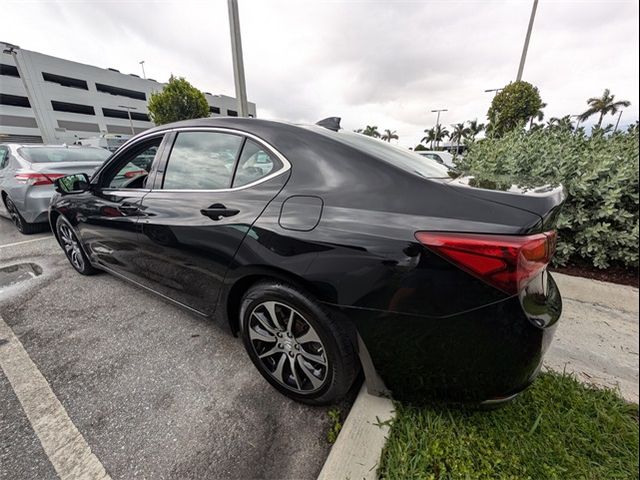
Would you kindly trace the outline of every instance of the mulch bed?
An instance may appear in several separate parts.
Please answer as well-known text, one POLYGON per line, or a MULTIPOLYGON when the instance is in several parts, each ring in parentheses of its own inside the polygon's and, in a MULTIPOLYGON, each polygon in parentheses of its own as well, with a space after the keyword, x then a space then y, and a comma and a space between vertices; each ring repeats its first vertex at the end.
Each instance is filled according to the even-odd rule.
POLYGON ((639 288, 639 279, 638 272, 618 267, 612 267, 602 270, 591 267, 587 267, 576 265, 569 265, 564 267, 556 267, 551 269, 552 271, 569 275, 576 276, 630 286, 639 288))

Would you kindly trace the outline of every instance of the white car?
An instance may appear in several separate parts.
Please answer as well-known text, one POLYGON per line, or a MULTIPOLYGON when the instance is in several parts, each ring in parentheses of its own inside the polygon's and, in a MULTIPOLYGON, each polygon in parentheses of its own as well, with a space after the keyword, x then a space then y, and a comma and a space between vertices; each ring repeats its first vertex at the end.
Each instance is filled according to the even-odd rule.
POLYGON ((446 166, 449 168, 454 168, 453 155, 447 152, 443 151, 418 151, 414 152, 427 158, 434 160, 441 164, 446 166))

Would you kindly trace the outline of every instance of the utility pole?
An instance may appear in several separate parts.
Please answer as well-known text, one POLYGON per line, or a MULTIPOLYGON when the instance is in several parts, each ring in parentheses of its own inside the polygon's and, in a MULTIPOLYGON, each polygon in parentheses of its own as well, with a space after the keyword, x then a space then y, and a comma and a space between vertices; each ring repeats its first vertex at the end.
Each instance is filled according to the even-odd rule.
POLYGON ((139 63, 141 66, 142 70, 143 78, 146 79, 146 75, 144 67, 145 60, 140 61, 139 63))
POLYGON ((119 105, 120 108, 124 108, 127 109, 128 117, 130 124, 131 134, 134 135, 135 135, 135 131, 133 126, 131 114, 131 110, 135 110, 138 108, 134 107, 122 105, 119 105))
POLYGON ((239 115, 242 117, 248 117, 248 108, 244 68, 242 48, 238 7, 237 0, 228 0, 229 17, 233 63, 236 98, 238 103, 239 115))
POLYGON ((517 75, 516 81, 521 81, 524 67, 529 44, 533 25, 538 4, 538 0, 533 0, 533 5, 524 44, 517 75))

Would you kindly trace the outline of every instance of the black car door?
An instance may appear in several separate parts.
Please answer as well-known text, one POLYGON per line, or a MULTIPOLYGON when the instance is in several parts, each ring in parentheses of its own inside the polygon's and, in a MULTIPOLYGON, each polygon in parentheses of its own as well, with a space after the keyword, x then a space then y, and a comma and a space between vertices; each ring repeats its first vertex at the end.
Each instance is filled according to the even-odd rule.
POLYGON ((92 180, 90 190, 79 195, 68 196, 77 206, 77 229, 88 254, 92 261, 113 272, 135 281, 139 280, 139 266, 137 261, 138 221, 142 212, 140 208, 141 199, 149 192, 154 159, 159 158, 163 147, 163 133, 141 140, 118 152, 92 180))
POLYGON ((144 264, 145 285, 170 298, 207 315, 214 313, 221 284, 227 269, 243 239, 263 210, 287 182, 290 165, 284 157, 260 140, 238 131, 211 128, 196 130, 182 130, 173 133, 173 141, 169 154, 164 156, 165 162, 160 165, 152 190, 143 197, 141 208, 145 214, 140 219, 139 261, 144 264))

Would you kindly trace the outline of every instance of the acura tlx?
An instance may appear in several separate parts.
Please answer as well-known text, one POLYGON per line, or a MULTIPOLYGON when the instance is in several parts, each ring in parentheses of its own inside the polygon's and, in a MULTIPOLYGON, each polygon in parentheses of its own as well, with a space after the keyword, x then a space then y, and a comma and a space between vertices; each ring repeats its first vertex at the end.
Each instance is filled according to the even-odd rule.
POLYGON ((49 212, 50 223, 73 268, 85 276, 104 269, 199 315, 210 317, 242 339, 247 352, 259 372, 274 388, 298 401, 314 404, 334 403, 348 391, 362 369, 369 391, 411 401, 441 399, 479 404, 507 402, 535 379, 563 308, 559 291, 547 268, 555 251, 555 223, 566 194, 561 186, 532 188, 486 186, 468 177, 452 179, 447 168, 407 150, 340 128, 337 117, 307 126, 244 118, 208 118, 165 125, 143 132, 127 142, 91 176, 75 174, 58 179, 49 212))

